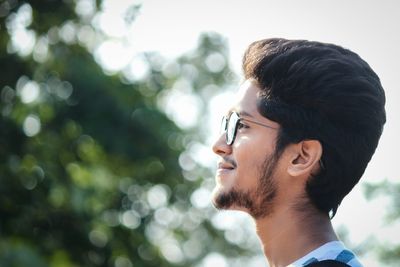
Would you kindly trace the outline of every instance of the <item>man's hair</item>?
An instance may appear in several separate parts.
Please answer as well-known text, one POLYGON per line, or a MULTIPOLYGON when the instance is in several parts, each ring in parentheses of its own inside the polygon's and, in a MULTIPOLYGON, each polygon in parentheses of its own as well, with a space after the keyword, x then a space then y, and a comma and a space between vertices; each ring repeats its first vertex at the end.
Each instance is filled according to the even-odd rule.
POLYGON ((261 92, 258 97, 258 109, 261 114, 271 120, 279 123, 281 127, 278 136, 276 147, 276 152, 281 153, 287 145, 299 142, 303 140, 319 140, 323 149, 321 160, 321 172, 309 178, 305 188, 308 196, 317 209, 327 213, 331 212, 333 217, 342 200, 358 182, 362 175, 376 148, 386 120, 385 109, 385 94, 380 82, 379 78, 366 62, 353 52, 335 45, 303 40, 289 40, 274 38, 254 42, 247 49, 243 58, 243 68, 245 79, 253 80, 260 87, 261 92))

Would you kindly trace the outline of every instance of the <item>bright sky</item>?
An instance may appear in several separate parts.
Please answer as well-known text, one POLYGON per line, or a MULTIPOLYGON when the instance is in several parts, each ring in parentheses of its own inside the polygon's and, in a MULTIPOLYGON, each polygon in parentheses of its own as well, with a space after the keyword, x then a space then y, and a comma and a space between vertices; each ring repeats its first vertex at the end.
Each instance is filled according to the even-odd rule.
MULTIPOLYGON (((400 40, 400 2, 393 0, 374 1, 370 0, 338 0, 334 1, 322 0, 306 0, 300 1, 278 0, 274 1, 248 0, 220 1, 204 0, 200 1, 188 0, 183 1, 175 0, 164 1, 150 0, 143 0, 140 13, 130 30, 129 39, 130 54, 145 51, 157 51, 163 55, 172 58, 180 55, 194 48, 201 32, 209 31, 218 32, 227 39, 232 67, 239 73, 242 54, 249 43, 258 39, 270 37, 281 37, 314 40, 339 44, 354 51, 367 61, 378 74, 386 91, 387 101, 387 123, 379 147, 361 181, 374 183, 387 179, 398 182, 399 173, 395 159, 400 148, 400 121, 398 117, 400 110, 400 93, 398 89, 398 64, 400 60, 400 51, 398 47, 400 40)), ((398 242, 400 238, 400 229, 399 224, 393 227, 382 228, 382 217, 387 209, 386 199, 380 198, 368 204, 363 197, 359 185, 343 202, 334 221, 335 226, 346 225, 350 233, 350 239, 356 244, 371 235, 377 237, 378 241, 398 242)), ((212 121, 219 121, 219 116, 224 112, 222 108, 228 103, 220 97, 213 100, 212 121)), ((107 19, 109 34, 120 37, 121 22, 107 19)), ((118 7, 126 6, 127 1, 107 1, 109 7, 118 12, 118 7)), ((375 266, 372 255, 362 258, 367 266, 375 266)), ((211 153, 206 156, 212 157, 211 153)))

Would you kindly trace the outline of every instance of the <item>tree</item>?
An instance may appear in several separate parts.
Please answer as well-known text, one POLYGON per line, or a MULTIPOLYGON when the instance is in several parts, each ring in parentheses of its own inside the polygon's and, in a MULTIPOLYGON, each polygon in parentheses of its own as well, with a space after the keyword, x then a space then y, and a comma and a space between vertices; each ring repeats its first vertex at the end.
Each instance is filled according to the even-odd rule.
MULTIPOLYGON (((206 102, 217 92, 210 90, 227 85, 233 76, 227 63, 226 46, 223 39, 215 34, 204 35, 200 40, 198 49, 170 63, 155 53, 142 54, 143 61, 149 68, 148 74, 140 80, 132 79, 122 71, 107 76, 93 58, 94 46, 108 37, 90 23, 99 10, 100 2, 96 3, 87 10, 78 7, 87 1, 19 1, 7 0, 0 3, 0 79, 1 101, 0 136, 0 266, 195 266, 212 250, 231 257, 251 255, 238 245, 226 243, 223 232, 215 229, 209 219, 213 211, 209 206, 194 207, 189 200, 203 182, 203 178, 210 175, 207 168, 196 165, 187 148, 203 139, 196 125, 188 126, 184 131, 171 120, 177 110, 166 116, 168 101, 177 101, 175 93, 195 94, 199 113, 207 108, 206 102), (178 87, 183 83, 190 86, 185 89, 178 87)), ((134 6, 129 10, 128 23, 133 22, 135 12, 139 7, 134 6)))
MULTIPOLYGON (((390 208, 387 213, 386 220, 386 227, 389 227, 397 221, 400 217, 400 203, 399 199, 400 191, 400 185, 397 183, 393 183, 386 180, 376 184, 366 184, 364 190, 366 198, 370 200, 382 196, 388 196, 391 203, 390 208)), ((381 262, 390 266, 398 266, 400 262, 400 244, 389 244, 380 242, 376 242, 376 240, 372 240, 370 246, 378 256, 381 262)), ((396 237, 398 236, 396 233, 396 237)))

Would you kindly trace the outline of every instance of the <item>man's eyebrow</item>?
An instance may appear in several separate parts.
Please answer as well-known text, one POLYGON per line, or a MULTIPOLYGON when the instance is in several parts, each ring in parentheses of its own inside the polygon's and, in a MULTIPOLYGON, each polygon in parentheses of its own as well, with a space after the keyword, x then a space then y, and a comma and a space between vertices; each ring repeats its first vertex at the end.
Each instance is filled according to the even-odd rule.
POLYGON ((238 112, 239 117, 240 116, 244 116, 252 118, 255 117, 249 113, 245 111, 242 110, 238 112))

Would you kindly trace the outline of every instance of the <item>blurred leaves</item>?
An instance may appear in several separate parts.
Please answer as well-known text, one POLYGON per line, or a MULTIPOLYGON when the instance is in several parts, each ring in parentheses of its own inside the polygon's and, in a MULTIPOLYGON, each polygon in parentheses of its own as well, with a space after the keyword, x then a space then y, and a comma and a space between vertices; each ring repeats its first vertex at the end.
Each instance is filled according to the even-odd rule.
MULTIPOLYGON (((110 71, 97 54, 101 44, 108 41, 108 37, 96 22, 104 3, 86 0, 72 1, 27 1, 7 0, 0 3, 0 87, 1 101, 0 112, 0 266, 117 266, 201 266, 201 262, 210 251, 235 258, 252 255, 252 251, 243 246, 230 234, 230 243, 224 239, 228 232, 217 228, 211 221, 214 211, 206 200, 212 188, 207 167, 197 164, 191 150, 200 144, 203 138, 201 128, 208 102, 220 89, 233 82, 234 76, 229 68, 225 42, 219 35, 211 33, 200 36, 198 48, 173 61, 168 61, 155 52, 136 56, 140 68, 133 72, 130 64, 117 71, 110 71)), ((131 24, 139 13, 139 6, 133 6, 125 13, 125 22, 131 24)))
POLYGON ((400 196, 400 184, 394 183, 385 180, 381 182, 376 184, 366 184, 364 187, 364 191, 365 195, 368 200, 381 196, 390 196, 391 204, 387 213, 386 220, 391 223, 400 217, 400 198, 396 196, 400 196))
MULTIPOLYGON (((386 214, 386 226, 390 226, 391 224, 398 223, 400 216, 400 184, 390 182, 386 180, 375 184, 368 184, 364 185, 364 193, 367 199, 370 200, 380 197, 388 197, 391 203, 388 205, 389 209, 386 214)), ((383 262, 381 263, 392 264, 389 266, 398 266, 400 263, 400 243, 392 244, 388 244, 387 242, 379 244, 375 244, 375 249, 379 256, 379 259, 383 262)))

